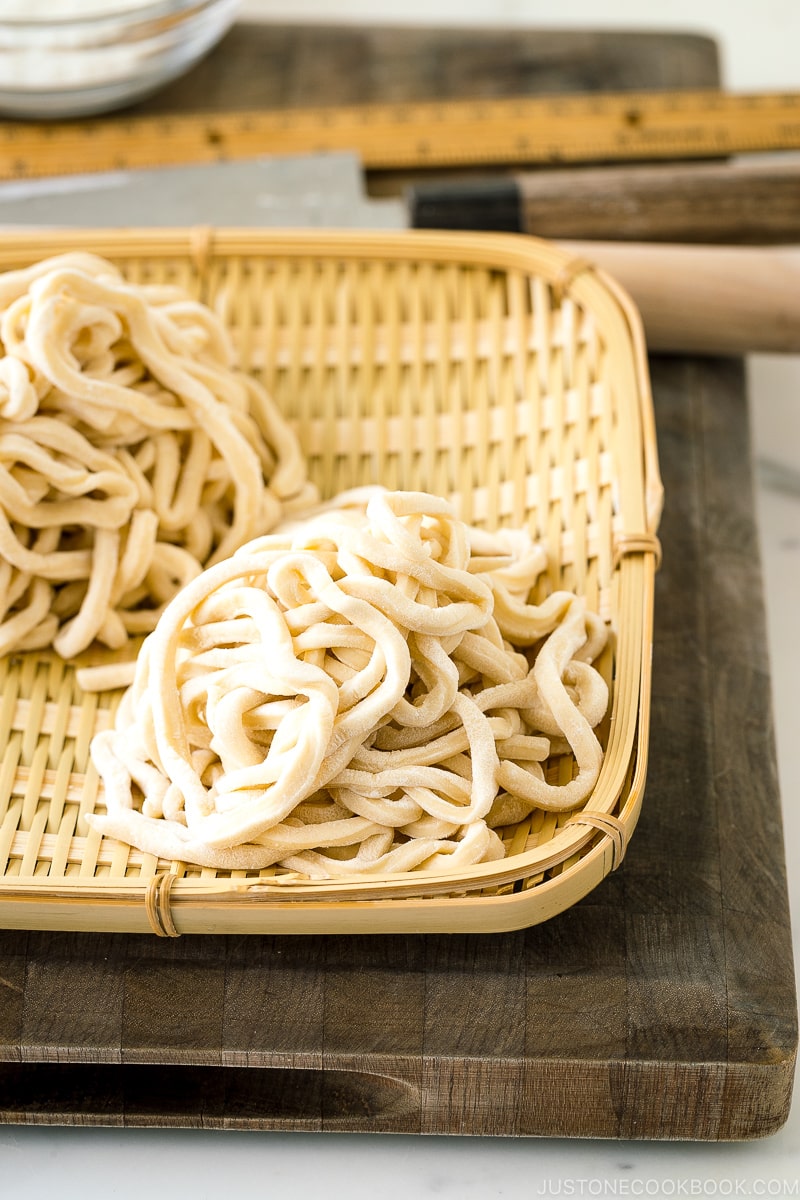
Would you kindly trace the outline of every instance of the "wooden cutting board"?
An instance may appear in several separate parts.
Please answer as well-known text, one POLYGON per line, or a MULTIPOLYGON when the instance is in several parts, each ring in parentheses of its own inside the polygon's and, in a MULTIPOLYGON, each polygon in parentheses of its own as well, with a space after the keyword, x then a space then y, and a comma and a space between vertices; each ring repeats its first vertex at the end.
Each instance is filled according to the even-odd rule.
POLYGON ((256 108, 304 107, 464 97, 484 97, 534 93, 711 87, 719 83, 718 49, 711 38, 679 34, 567 32, 535 29, 431 29, 382 26, 325 26, 242 23, 235 25, 216 51, 178 81, 128 111, 134 114, 152 115, 194 111, 212 112, 256 108))
MULTIPOLYGON (((658 580, 650 772, 642 816, 624 865, 579 905, 542 926, 506 935, 312 938, 188 936, 169 942, 146 936, 0 932, 0 1120, 11 1122, 708 1139, 750 1138, 774 1131, 788 1113, 797 1037, 795 995, 750 468, 743 372, 736 361, 669 359, 652 363, 666 504, 662 530, 664 566, 658 580)), ((714 47, 704 39, 642 35, 441 34, 325 33, 305 28, 282 33, 270 61, 249 60, 267 76, 281 65, 287 96, 297 97, 297 78, 319 99, 360 79, 365 100, 393 91, 413 95, 427 80, 451 94, 471 84, 512 89, 642 85, 642 63, 663 86, 713 84, 717 79, 714 47)), ((231 44, 247 57, 253 42, 235 31, 231 44)))

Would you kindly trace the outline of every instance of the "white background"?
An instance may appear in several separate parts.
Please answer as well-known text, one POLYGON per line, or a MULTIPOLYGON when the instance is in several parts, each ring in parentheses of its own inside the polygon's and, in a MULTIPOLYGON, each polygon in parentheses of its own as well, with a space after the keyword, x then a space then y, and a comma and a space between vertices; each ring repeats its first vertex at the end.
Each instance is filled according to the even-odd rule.
MULTIPOLYGON (((800 1195, 800 1102, 796 1102, 784 1131, 762 1142, 737 1145, 704 1145, 312 1135, 239 1134, 188 1131, 84 1130, 0 1127, 0 1200, 14 1196, 91 1200, 95 1197, 138 1199, 144 1194, 176 1192, 193 1200, 244 1196, 300 1198, 322 1192, 327 1198, 406 1200, 416 1196, 475 1198, 561 1195, 800 1195)), ((665 0, 660 4, 627 0, 561 0, 555 5, 532 0, 297 0, 247 0, 244 14, 277 21, 293 20, 671 29, 712 34, 721 46, 725 84, 735 89, 780 88, 800 90, 800 0, 665 0)), ((784 803, 796 960, 800 961, 800 744, 797 725, 800 636, 797 617, 800 588, 800 485, 791 494, 760 486, 758 496, 776 708, 780 774, 784 803)), ((749 360, 755 449, 760 458, 800 471, 800 360, 760 357, 749 360)))

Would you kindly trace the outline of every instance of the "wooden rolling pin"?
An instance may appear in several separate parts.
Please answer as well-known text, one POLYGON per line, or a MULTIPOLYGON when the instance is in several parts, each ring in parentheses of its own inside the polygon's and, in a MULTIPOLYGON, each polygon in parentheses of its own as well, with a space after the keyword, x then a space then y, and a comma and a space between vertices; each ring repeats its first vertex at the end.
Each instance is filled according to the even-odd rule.
POLYGON ((627 289, 642 314, 648 348, 659 351, 739 355, 752 352, 800 353, 800 247, 731 247, 572 241, 559 243, 613 275, 627 289))

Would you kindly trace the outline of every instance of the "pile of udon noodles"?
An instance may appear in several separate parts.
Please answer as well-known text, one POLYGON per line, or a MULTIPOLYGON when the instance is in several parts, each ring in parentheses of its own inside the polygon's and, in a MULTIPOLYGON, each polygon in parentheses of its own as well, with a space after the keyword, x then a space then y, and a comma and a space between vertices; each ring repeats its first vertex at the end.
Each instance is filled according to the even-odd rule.
POLYGON ((95 642, 118 651, 131 636, 152 631, 166 603, 208 565, 226 558, 244 542, 271 529, 291 505, 309 503, 305 461, 291 432, 260 384, 232 368, 233 355, 225 330, 212 312, 175 287, 130 285, 105 259, 73 252, 0 277, 0 654, 52 646, 64 658, 72 658, 95 642))
POLYGON ((299 880, 383 876, 415 870, 450 872, 505 856, 496 828, 521 820, 535 809, 567 811, 583 805, 598 777, 603 754, 595 730, 607 709, 607 685, 592 663, 607 640, 604 623, 572 592, 557 591, 531 602, 548 560, 541 546, 523 531, 481 532, 458 521, 445 501, 427 494, 372 491, 367 498, 352 496, 251 542, 189 583, 168 606, 140 653, 134 682, 121 701, 114 729, 96 735, 91 754, 105 784, 106 813, 90 817, 93 828, 160 857, 224 869, 259 869, 276 864, 299 880), (574 758, 571 781, 561 784, 546 779, 546 761, 566 753, 574 758))

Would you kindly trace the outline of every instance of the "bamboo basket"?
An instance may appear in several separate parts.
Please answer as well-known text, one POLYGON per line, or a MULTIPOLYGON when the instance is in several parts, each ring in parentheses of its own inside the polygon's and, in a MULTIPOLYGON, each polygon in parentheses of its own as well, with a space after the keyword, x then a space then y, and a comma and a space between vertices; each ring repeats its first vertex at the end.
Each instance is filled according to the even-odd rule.
POLYGON ((547 584, 579 590, 610 625, 610 647, 600 665, 611 687, 610 713, 599 731, 606 752, 598 783, 583 811, 538 814, 503 832, 508 857, 455 874, 410 872, 387 881, 284 882, 277 871, 220 871, 157 859, 90 831, 84 815, 103 805, 102 789, 88 755, 92 734, 111 723, 119 694, 81 695, 72 666, 41 652, 0 661, 0 927, 158 933, 322 933, 501 931, 545 921, 589 893, 621 859, 639 815, 646 769, 654 577, 661 492, 644 344, 638 313, 621 289, 590 264, 540 240, 506 235, 320 233, 198 229, 0 235, 0 271, 70 249, 90 249, 115 261, 133 282, 175 282, 218 309, 231 329, 242 367, 258 372, 298 431, 314 480, 325 496, 365 482, 450 496, 465 519, 479 525, 527 525, 546 543, 553 563, 547 584))

